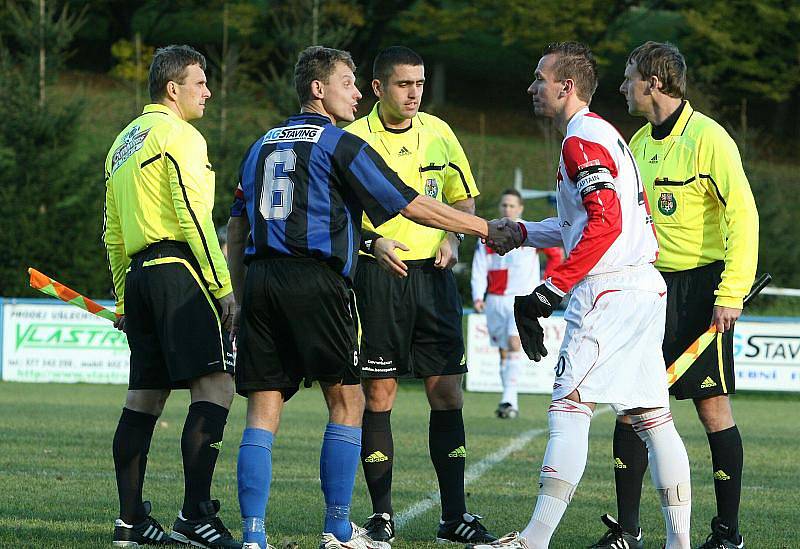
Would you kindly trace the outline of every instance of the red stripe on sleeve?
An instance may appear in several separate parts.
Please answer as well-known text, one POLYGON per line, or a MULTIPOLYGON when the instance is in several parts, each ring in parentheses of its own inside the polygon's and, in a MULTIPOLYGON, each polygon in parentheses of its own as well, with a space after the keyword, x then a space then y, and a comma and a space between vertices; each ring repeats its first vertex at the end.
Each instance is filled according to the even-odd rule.
POLYGON ((562 155, 565 167, 568 175, 572 181, 576 181, 578 173, 583 170, 596 166, 602 166, 608 169, 612 177, 616 177, 618 172, 616 164, 607 148, 601 144, 583 139, 576 136, 571 136, 565 140, 562 150, 562 155))
POLYGON ((566 293, 590 271, 595 266, 621 233, 622 229, 621 209, 616 192, 610 189, 604 189, 590 193, 582 200, 587 211, 588 221, 583 230, 582 237, 565 262, 555 268, 550 282, 560 290, 566 293))
POLYGON ((560 265, 564 260, 564 253, 562 248, 558 247, 551 247, 549 248, 540 248, 539 251, 545 255, 546 263, 544 273, 541 279, 545 280, 551 276, 556 267, 560 265))

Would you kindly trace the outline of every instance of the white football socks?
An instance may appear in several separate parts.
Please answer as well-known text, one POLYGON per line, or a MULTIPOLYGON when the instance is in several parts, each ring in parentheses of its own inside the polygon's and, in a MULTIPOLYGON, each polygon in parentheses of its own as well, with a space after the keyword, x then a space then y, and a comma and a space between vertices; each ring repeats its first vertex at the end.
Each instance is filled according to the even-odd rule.
POLYGON ((523 366, 522 353, 509 351, 501 364, 500 372, 503 391, 501 403, 506 402, 512 405, 513 408, 518 409, 518 387, 521 367, 523 366))
POLYGON ((690 549, 690 539, 691 498, 689 461, 685 447, 674 425, 670 411, 666 408, 659 408, 640 415, 630 415, 634 429, 647 446, 652 481, 659 493, 667 531, 666 549, 690 549))
POLYGON ((530 522, 520 534, 526 541, 530 549, 546 549, 555 530, 561 520, 574 491, 584 472, 588 451, 588 433, 593 412, 587 405, 560 398, 552 403, 548 412, 550 434, 541 470, 540 483, 540 490, 530 522))

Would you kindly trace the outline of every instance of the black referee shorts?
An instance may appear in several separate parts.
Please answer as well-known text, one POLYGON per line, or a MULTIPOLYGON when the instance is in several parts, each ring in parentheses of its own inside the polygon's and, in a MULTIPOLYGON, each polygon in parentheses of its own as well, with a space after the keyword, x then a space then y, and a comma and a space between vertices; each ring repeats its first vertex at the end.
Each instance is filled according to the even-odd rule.
POLYGON ((332 383, 359 384, 357 367, 358 363, 357 320, 352 294, 343 277, 318 259, 281 257, 252 261, 248 267, 237 346, 236 390, 245 397, 250 391, 267 390, 280 390, 287 401, 296 392, 303 380, 308 387, 314 380, 332 383))
POLYGON ((405 261, 409 268, 407 277, 402 279, 393 276, 383 270, 374 259, 362 256, 359 260, 355 277, 355 289, 362 328, 361 345, 361 377, 368 378, 427 377, 441 375, 461 374, 467 371, 462 330, 462 305, 455 278, 451 270, 434 268, 434 260, 405 261))
POLYGON ((129 389, 169 389, 186 388, 188 380, 219 371, 233 373, 233 356, 228 334, 222 331, 215 301, 203 282, 200 269, 187 243, 163 241, 152 245, 132 257, 125 285, 125 311, 126 333, 131 351, 129 389))
MULTIPOLYGON (((676 272, 662 272, 667 286, 667 305, 665 335, 663 345, 664 359, 668 367, 701 335, 708 330, 711 323, 715 298, 715 291, 720 283, 724 262, 718 261, 698 268, 676 272)), ((735 381, 733 357, 733 329, 717 336, 669 391, 678 399, 701 399, 707 397, 735 393, 735 381)))

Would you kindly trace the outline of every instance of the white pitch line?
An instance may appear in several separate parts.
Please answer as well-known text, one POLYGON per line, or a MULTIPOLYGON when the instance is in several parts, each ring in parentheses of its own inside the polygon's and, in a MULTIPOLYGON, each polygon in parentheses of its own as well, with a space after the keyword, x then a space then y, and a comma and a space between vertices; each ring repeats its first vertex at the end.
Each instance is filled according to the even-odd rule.
MULTIPOLYGON (((486 457, 477 463, 467 468, 465 472, 465 487, 481 478, 485 473, 504 460, 511 454, 522 449, 534 439, 548 432, 547 428, 527 430, 510 441, 507 445, 486 457)), ((440 493, 436 490, 397 514, 395 519, 396 529, 402 528, 407 524, 439 503, 440 493)), ((594 416, 610 411, 612 407, 605 407, 595 411, 594 416)))

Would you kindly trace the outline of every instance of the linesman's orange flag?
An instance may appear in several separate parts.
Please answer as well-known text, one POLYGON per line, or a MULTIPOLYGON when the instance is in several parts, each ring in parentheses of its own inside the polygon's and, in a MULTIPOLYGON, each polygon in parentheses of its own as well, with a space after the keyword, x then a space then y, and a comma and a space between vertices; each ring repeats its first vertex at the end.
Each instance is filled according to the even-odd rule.
POLYGON ((78 307, 100 317, 114 322, 118 317, 115 313, 92 300, 80 294, 33 268, 29 268, 28 271, 30 278, 29 284, 33 288, 47 295, 51 296, 78 307))

